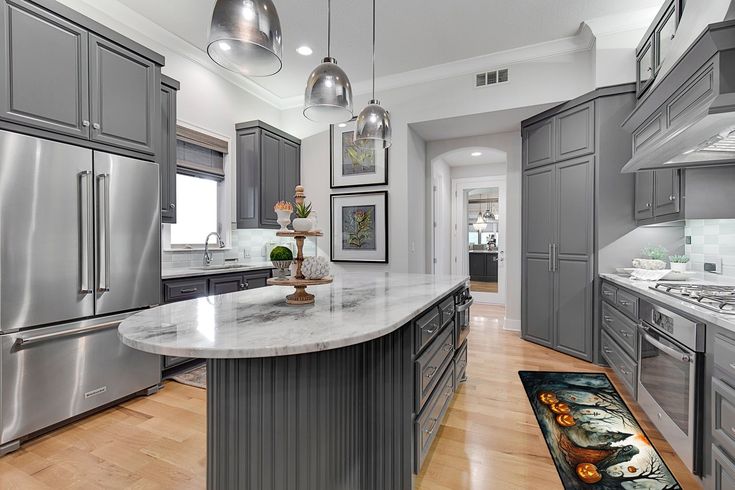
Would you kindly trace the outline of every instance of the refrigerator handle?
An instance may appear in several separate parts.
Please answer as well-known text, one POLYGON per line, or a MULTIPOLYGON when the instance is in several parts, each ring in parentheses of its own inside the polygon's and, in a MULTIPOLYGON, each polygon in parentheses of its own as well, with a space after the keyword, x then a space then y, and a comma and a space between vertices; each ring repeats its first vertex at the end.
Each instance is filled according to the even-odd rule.
POLYGON ((81 238, 80 242, 81 258, 80 264, 81 268, 80 294, 89 294, 94 292, 91 286, 93 280, 90 254, 92 235, 92 188, 91 171, 83 171, 79 173, 80 196, 80 228, 81 238))
POLYGON ((110 215, 109 192, 110 186, 109 182, 110 174, 100 174, 97 176, 98 190, 98 224, 97 222, 98 239, 97 243, 99 260, 98 261, 98 292, 105 292, 110 290, 110 215))

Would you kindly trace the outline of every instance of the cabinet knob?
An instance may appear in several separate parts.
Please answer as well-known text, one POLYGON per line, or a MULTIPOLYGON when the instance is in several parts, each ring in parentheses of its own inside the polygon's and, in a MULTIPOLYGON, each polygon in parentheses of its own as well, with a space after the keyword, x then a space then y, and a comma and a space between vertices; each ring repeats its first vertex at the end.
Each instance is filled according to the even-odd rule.
POLYGON ((242 290, 246 289, 245 288, 245 284, 241 283, 240 282, 239 287, 242 290))
POLYGON ((650 203, 646 203, 646 207, 649 208, 651 208, 651 203, 649 202, 650 203))
POLYGON ((677 197, 673 194, 669 196, 669 201, 674 201, 676 198, 677 197))
POLYGON ((101 127, 99 123, 94 123, 93 125, 93 129, 98 130, 100 130, 101 127))
POLYGON ((86 120, 83 120, 82 124, 84 127, 88 127, 90 125, 90 121, 86 120))
POLYGON ((176 204, 174 203, 170 203, 169 206, 170 209, 174 209, 176 208, 176 204))
POLYGON ((646 71, 649 72, 653 71, 652 70, 652 67, 649 66, 646 71))

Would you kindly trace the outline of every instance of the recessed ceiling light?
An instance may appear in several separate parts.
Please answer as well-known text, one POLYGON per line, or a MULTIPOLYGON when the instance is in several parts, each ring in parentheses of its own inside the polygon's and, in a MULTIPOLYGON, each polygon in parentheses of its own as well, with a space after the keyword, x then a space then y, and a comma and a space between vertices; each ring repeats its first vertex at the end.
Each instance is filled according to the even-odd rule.
POLYGON ((342 128, 346 127, 346 123, 340 123, 339 122, 338 127, 342 128))
POLYGON ((478 157, 482 155, 482 154, 483 153, 475 151, 477 152, 472 152, 471 155, 473 157, 478 157))
POLYGON ((313 50, 309 47, 304 45, 296 49, 297 53, 303 56, 310 56, 313 52, 313 50))

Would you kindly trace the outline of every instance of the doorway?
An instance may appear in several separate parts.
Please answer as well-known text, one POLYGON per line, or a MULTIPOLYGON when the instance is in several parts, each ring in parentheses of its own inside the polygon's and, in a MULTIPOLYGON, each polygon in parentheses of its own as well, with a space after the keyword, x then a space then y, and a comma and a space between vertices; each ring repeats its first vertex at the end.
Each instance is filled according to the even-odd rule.
POLYGON ((505 175, 470 179, 453 179, 453 216, 452 273, 470 276, 470 289, 477 302, 491 304, 504 304, 506 296, 506 280, 505 253, 506 229, 506 188, 505 175))

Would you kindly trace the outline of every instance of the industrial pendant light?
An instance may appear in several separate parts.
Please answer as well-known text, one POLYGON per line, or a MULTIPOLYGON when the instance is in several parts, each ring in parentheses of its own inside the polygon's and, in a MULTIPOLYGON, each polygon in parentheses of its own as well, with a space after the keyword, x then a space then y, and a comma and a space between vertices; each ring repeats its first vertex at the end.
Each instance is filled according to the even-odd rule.
POLYGON ((349 121, 353 117, 352 90, 350 82, 346 74, 337 64, 336 60, 331 57, 331 0, 328 0, 328 48, 327 57, 323 59, 323 63, 317 66, 309 76, 305 92, 305 107, 303 113, 306 118, 315 122, 338 123, 349 121))
POLYGON ((367 105, 360 113, 357 118, 355 136, 355 141, 362 141, 373 140, 381 143, 383 148, 387 148, 391 146, 391 134, 390 116, 388 112, 380 106, 380 102, 375 97, 375 59, 376 25, 375 0, 373 0, 372 47, 372 98, 367 105))
POLYGON ((211 59, 221 66, 231 71, 248 76, 268 76, 280 72, 282 65, 282 38, 280 22, 275 6, 271 0, 217 0, 213 11, 207 52, 211 59))

